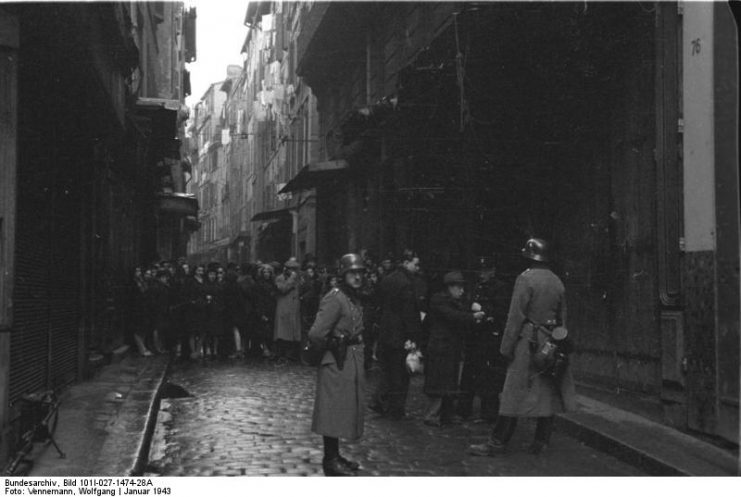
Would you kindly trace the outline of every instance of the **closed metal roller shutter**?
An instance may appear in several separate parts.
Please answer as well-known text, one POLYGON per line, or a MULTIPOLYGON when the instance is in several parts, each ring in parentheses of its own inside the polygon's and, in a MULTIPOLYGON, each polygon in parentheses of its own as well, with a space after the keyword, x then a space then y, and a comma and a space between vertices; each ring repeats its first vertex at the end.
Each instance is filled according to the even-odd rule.
POLYGON ((38 228, 38 224, 32 225, 39 219, 28 219, 19 205, 19 220, 16 235, 16 269, 14 295, 14 324, 11 340, 10 393, 11 400, 17 399, 22 393, 35 391, 45 386, 47 375, 49 315, 48 308, 47 262, 49 258, 48 246, 38 228), (31 230, 30 226, 37 226, 31 230))
POLYGON ((50 366, 50 387, 56 388, 71 383, 77 378, 78 364, 79 294, 80 264, 80 243, 79 208, 76 200, 67 195, 61 195, 56 204, 53 218, 51 263, 49 272, 50 278, 50 297, 49 301, 50 313, 50 352, 49 356, 50 366))
POLYGON ((50 358, 51 386, 57 388, 66 385, 75 381, 77 377, 78 361, 78 339, 76 301, 65 300, 58 300, 53 308, 50 316, 53 326, 50 339, 51 351, 50 358))
POLYGON ((50 387, 59 388, 76 380, 78 371, 79 275, 79 227, 72 199, 57 201, 53 210, 44 205, 43 199, 37 196, 34 200, 27 197, 18 205, 18 223, 16 235, 16 272, 14 296, 14 327, 11 339, 10 400, 16 399, 22 394, 50 387), (51 211, 55 214, 48 217, 43 216, 51 211))

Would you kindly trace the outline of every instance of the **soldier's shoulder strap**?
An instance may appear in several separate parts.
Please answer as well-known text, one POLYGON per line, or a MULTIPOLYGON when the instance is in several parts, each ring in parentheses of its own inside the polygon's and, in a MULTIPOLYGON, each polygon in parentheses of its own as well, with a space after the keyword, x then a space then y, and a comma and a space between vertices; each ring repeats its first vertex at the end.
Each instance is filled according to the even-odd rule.
POLYGON ((332 288, 322 296, 322 300, 328 300, 326 299, 336 298, 339 292, 340 291, 336 288, 332 288))

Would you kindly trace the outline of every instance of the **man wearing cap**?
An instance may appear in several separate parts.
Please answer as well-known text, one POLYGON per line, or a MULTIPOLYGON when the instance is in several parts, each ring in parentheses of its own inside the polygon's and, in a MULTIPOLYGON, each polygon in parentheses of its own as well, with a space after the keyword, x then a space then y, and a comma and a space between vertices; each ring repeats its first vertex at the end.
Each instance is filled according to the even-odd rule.
POLYGON ((358 295, 365 268, 358 254, 347 254, 340 259, 340 284, 323 297, 315 320, 308 334, 312 341, 321 342, 329 337, 334 345, 326 351, 318 369, 316 393, 311 431, 323 436, 324 448, 323 470, 326 476, 353 476, 360 465, 341 456, 339 450, 339 438, 354 440, 362 436, 364 428, 365 395, 364 356, 362 335, 363 327, 363 312, 358 295))
POLYGON ((276 277, 275 284, 277 291, 274 331, 274 338, 276 345, 276 353, 278 357, 298 358, 298 349, 300 345, 301 335, 300 303, 299 288, 300 279, 298 271, 300 266, 295 258, 290 258, 284 265, 284 272, 276 277))
POLYGON ((530 238, 522 250, 522 255, 531 261, 530 268, 518 276, 516 280, 500 350, 501 354, 509 361, 506 378, 500 400, 499 416, 487 443, 469 446, 469 454, 485 456, 494 456, 504 452, 520 417, 535 417, 537 421, 534 443, 530 446, 530 453, 538 454, 548 445, 553 426, 554 413, 573 410, 575 406, 575 393, 573 380, 568 369, 558 380, 541 373, 530 357, 546 341, 548 329, 555 326, 565 326, 566 316, 565 288, 561 280, 549 268, 550 257, 548 244, 542 239, 530 238))
POLYGON ((460 388, 463 393, 458 397, 457 414, 466 420, 473 415, 474 397, 480 397, 480 411, 478 419, 490 423, 496 420, 499 410, 499 395, 502 389, 506 375, 507 364, 499 351, 506 322, 511 292, 505 283, 498 278, 496 268, 492 261, 482 256, 480 260, 481 270, 478 275, 478 281, 472 293, 472 308, 479 307, 486 315, 485 319, 473 326, 471 334, 466 337, 464 348, 465 361, 461 376, 460 388))
POLYGON ((462 274, 458 270, 446 274, 443 279, 446 289, 432 296, 429 307, 430 333, 427 351, 424 392, 432 399, 424 421, 426 425, 439 426, 453 423, 453 399, 459 392, 459 367, 465 335, 470 331, 471 326, 483 319, 484 312, 467 310, 462 300, 465 282, 462 274))

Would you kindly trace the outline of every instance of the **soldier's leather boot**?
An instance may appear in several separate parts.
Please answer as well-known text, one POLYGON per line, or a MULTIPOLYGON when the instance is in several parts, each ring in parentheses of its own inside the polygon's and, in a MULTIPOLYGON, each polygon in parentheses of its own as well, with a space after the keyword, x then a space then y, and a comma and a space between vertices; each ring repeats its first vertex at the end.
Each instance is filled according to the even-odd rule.
POLYGON ((338 458, 346 467, 352 471, 356 471, 360 468, 360 464, 357 462, 349 460, 344 457, 340 455, 338 458))
POLYGON ((341 461, 339 456, 329 459, 323 459, 323 468, 325 476, 355 476, 354 472, 351 470, 341 461))

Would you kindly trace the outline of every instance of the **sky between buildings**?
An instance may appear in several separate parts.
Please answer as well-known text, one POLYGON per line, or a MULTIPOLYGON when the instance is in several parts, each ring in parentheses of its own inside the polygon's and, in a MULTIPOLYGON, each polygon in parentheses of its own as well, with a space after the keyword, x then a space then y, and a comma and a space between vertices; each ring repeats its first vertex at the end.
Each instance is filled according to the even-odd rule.
POLYGON ((196 30, 196 46, 197 56, 196 61, 186 65, 191 74, 191 94, 186 100, 187 105, 192 106, 198 102, 211 84, 225 79, 227 66, 231 64, 242 65, 241 48, 247 33, 247 27, 243 25, 248 2, 247 0, 186 0, 186 7, 196 7, 197 11, 196 30))

